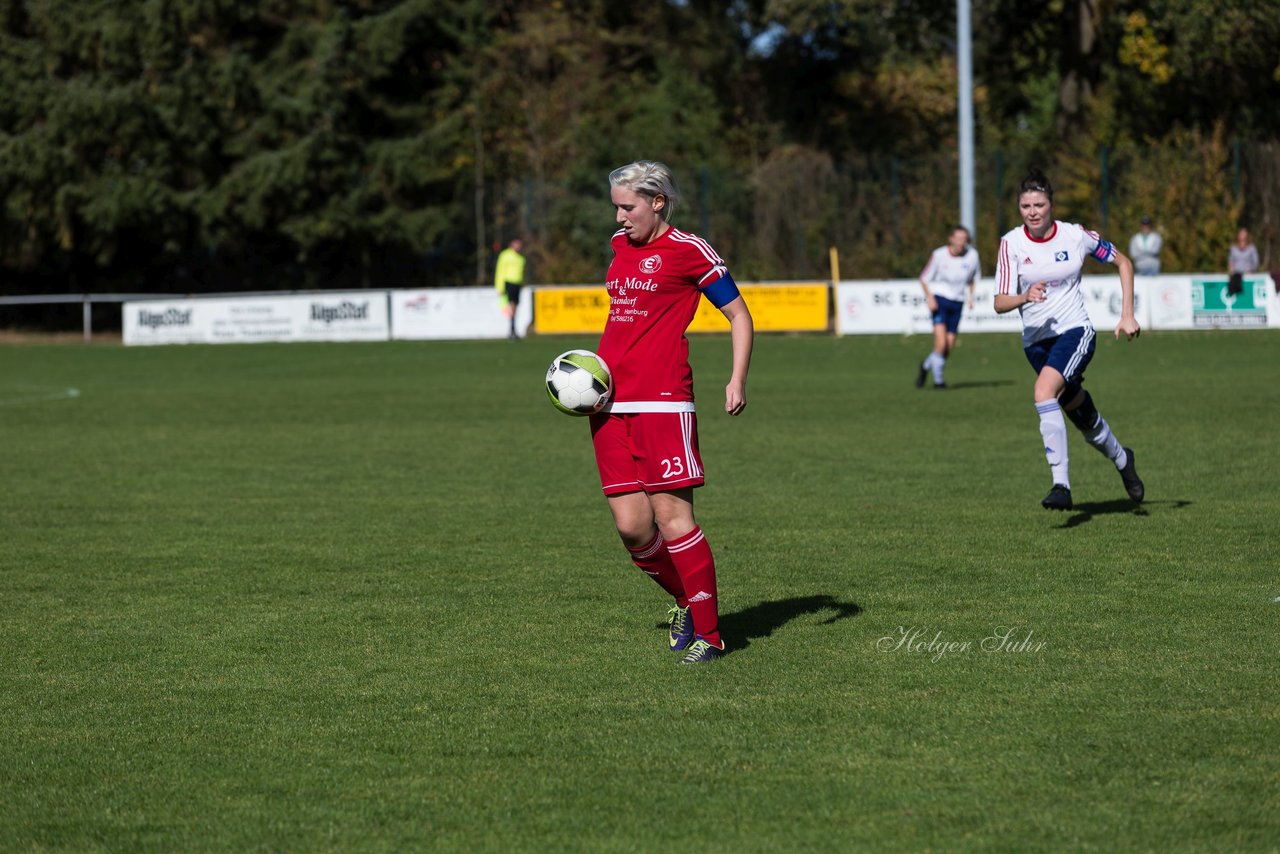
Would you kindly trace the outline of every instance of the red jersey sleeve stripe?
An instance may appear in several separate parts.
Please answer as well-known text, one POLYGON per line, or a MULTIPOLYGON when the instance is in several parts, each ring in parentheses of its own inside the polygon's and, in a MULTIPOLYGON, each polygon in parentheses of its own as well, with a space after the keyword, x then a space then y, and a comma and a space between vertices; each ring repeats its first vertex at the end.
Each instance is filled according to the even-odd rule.
POLYGON ((997 283, 997 294, 1006 295, 1009 293, 1009 287, 1010 267, 1008 241, 1007 239, 1002 239, 1000 246, 997 283))

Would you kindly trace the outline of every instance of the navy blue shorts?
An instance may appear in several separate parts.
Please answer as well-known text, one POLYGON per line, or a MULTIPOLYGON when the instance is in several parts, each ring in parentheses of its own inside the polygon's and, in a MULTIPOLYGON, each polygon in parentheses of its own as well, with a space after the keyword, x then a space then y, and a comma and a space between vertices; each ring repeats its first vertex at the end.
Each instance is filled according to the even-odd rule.
POLYGON ((957 332, 963 306, 963 302, 943 298, 935 295, 937 310, 932 313, 932 324, 944 324, 947 331, 953 333, 957 332))
POLYGON ((1056 337, 1040 340, 1024 349, 1027 359, 1038 374, 1046 366, 1052 367, 1063 376, 1068 387, 1080 385, 1084 379, 1084 371, 1095 353, 1095 334, 1093 329, 1088 327, 1080 327, 1067 331, 1056 337))

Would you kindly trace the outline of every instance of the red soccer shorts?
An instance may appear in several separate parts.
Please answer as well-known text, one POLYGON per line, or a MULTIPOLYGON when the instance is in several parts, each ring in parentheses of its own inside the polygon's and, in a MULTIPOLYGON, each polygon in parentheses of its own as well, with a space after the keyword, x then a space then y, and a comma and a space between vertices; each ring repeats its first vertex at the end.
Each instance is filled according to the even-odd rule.
POLYGON ((692 412, 604 414, 591 417, 593 443, 604 495, 613 495, 639 491, 651 493, 704 484, 704 476, 698 445, 696 414, 692 412))

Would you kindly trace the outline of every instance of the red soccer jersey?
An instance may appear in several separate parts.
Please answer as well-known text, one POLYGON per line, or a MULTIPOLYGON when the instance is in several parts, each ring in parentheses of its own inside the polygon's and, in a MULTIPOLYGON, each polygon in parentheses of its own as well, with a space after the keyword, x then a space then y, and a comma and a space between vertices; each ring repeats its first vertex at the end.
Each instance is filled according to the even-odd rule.
POLYGON ((688 359, 688 341, 684 334, 696 312, 703 289, 728 273, 723 261, 704 239, 671 227, 664 234, 644 246, 632 245, 622 229, 614 234, 611 243, 615 256, 608 270, 606 285, 610 298, 610 312, 597 350, 611 370, 613 380, 615 411, 662 411, 662 405, 649 408, 644 405, 693 401, 692 371, 688 359))

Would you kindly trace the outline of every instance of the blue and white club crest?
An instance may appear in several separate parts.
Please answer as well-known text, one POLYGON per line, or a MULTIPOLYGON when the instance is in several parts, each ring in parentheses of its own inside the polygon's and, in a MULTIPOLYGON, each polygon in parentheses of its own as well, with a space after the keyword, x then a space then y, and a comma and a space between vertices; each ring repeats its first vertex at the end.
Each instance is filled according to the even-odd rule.
POLYGON ((1056 252, 1054 258, 1055 262, 1060 262, 1069 260, 1069 255, 1068 251, 1060 251, 1056 252))

